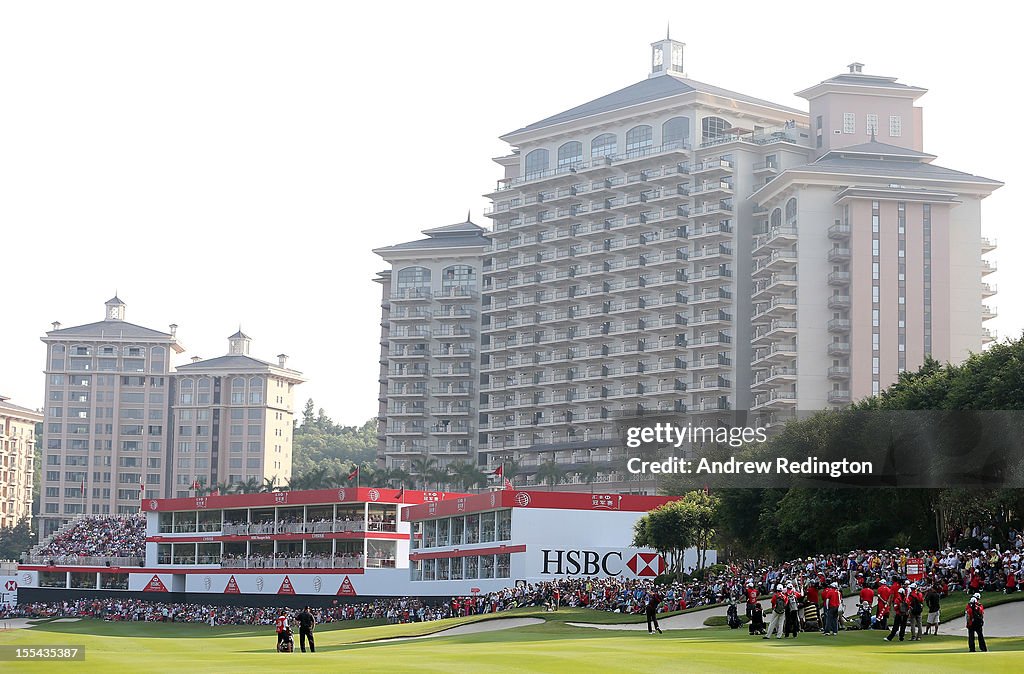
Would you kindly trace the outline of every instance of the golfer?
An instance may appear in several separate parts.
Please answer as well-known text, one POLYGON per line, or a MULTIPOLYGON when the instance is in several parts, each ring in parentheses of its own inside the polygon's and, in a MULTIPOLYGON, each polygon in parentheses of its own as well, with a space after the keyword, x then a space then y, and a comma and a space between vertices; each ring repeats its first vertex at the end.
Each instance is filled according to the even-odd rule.
POLYGON ((315 652, 315 646, 313 634, 313 630, 315 625, 315 620, 310 611, 307 605, 301 612, 296 615, 296 619, 299 624, 299 633, 300 649, 302 653, 306 652, 306 640, 309 639, 310 652, 315 652))
POLYGON ((657 618, 657 609, 662 600, 662 596, 653 589, 648 596, 648 600, 646 606, 646 614, 648 630, 649 634, 654 634, 655 629, 658 634, 662 634, 657 618))
POLYGON ((984 617, 984 608, 980 601, 981 597, 980 593, 975 593, 970 599, 965 611, 969 642, 969 652, 975 652, 975 635, 977 635, 978 645, 982 652, 986 652, 987 648, 983 633, 984 617))

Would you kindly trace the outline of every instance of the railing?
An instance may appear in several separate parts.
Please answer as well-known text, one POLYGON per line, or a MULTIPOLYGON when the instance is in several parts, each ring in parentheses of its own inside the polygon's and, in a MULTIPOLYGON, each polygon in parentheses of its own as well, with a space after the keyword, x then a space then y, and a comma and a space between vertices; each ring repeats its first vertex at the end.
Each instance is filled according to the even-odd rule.
POLYGON ((41 556, 33 555, 26 555, 23 561, 24 564, 48 565, 52 563, 58 565, 90 566, 105 567, 138 567, 144 565, 144 557, 108 557, 102 556, 50 555, 41 556))
POLYGON ((236 568, 247 569, 270 568, 341 568, 346 569, 363 568, 363 555, 347 555, 334 557, 280 558, 255 557, 219 560, 221 568, 236 568))

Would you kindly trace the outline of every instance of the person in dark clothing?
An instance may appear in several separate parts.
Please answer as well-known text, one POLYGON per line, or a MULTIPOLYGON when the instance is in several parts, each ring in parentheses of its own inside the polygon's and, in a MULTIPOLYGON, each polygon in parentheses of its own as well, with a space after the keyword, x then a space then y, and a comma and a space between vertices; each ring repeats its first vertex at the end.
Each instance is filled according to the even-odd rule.
POLYGON ((969 652, 975 652, 975 637, 977 634, 978 644, 982 652, 987 652, 987 648, 983 632, 984 618, 984 608, 980 601, 980 593, 975 593, 970 600, 965 611, 969 642, 969 652))
POLYGON ((928 610, 928 616, 924 633, 926 636, 934 627, 934 634, 937 635, 939 626, 940 616, 940 594, 937 587, 933 584, 929 588, 925 596, 925 600, 928 610))
POLYGON ((763 610, 759 602, 755 603, 750 612, 749 635, 764 635, 766 631, 766 625, 763 616, 763 610))
POLYGON ((648 630, 649 634, 654 634, 655 629, 658 634, 662 634, 657 618, 657 610, 662 600, 661 595, 652 590, 648 596, 648 600, 646 606, 646 614, 648 630))
POLYGON ((301 652, 306 652, 306 641, 308 637, 310 652, 315 652, 315 646, 313 634, 313 629, 315 625, 315 619, 311 614, 307 605, 301 612, 295 615, 300 627, 299 631, 300 635, 300 648, 301 652))

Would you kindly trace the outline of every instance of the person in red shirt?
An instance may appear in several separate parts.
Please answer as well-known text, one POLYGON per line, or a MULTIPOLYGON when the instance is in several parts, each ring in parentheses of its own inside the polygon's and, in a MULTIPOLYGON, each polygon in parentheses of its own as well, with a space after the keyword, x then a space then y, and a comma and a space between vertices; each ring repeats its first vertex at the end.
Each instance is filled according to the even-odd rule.
POLYGON ((922 637, 922 616, 924 611, 925 601, 924 595, 921 591, 916 583, 911 583, 907 598, 909 606, 909 620, 911 631, 911 641, 919 641, 922 637))
POLYGON ((746 599, 746 614, 749 620, 750 619, 755 605, 757 603, 758 593, 752 582, 747 582, 745 591, 746 599))
POLYGON ((1007 574, 1006 579, 1004 593, 1009 594, 1016 592, 1017 583, 1016 579, 1016 575, 1014 571, 1010 570, 1007 574))
POLYGON ((975 635, 977 635, 979 648, 982 652, 986 652, 987 648, 983 633, 984 615, 984 608, 980 601, 981 597, 979 593, 975 593, 969 601, 965 611, 969 642, 969 652, 975 652, 975 635))
POLYGON ((833 582, 830 586, 824 589, 822 593, 823 601, 823 606, 825 613, 825 626, 824 635, 838 635, 838 623, 839 607, 842 601, 842 596, 837 583, 833 582))
POLYGON ((900 588, 898 592, 891 594, 893 622, 891 630, 885 640, 891 642, 898 632, 899 641, 904 641, 904 639, 910 607, 907 600, 905 588, 900 588))
POLYGON ((287 650, 289 635, 290 637, 289 620, 286 611, 286 609, 282 608, 279 615, 275 620, 275 624, 277 632, 277 649, 280 651, 287 650), (282 647, 284 644, 284 650, 282 647))
POLYGON ((869 609, 873 603, 875 595, 875 591, 870 588, 871 587, 865 585, 861 589, 859 593, 859 597, 861 604, 867 603, 869 609))

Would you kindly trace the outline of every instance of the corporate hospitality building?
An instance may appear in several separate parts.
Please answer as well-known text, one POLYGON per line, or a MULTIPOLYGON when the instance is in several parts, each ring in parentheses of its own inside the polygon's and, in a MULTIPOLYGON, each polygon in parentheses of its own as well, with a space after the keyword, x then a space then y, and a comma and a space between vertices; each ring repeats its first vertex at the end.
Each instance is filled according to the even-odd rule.
POLYGON ((286 368, 283 354, 276 366, 249 356, 250 339, 240 331, 229 339, 229 353, 221 358, 194 361, 175 370, 173 358, 184 351, 173 324, 164 332, 127 322, 125 303, 116 296, 105 303, 104 320, 67 328, 56 322, 41 340, 47 345, 44 438, 40 537, 48 535, 78 514, 128 514, 137 512, 142 489, 146 498, 185 496, 196 481, 203 486, 290 477, 293 386, 303 381, 300 373, 286 368))
POLYGON ((393 246, 382 326, 383 456, 392 464, 406 456, 393 448, 421 446, 433 422, 424 410, 437 387, 404 385, 407 370, 398 366, 408 328, 393 313, 398 304, 429 303, 441 287, 436 274, 458 263, 462 274, 479 278, 479 298, 467 296, 462 308, 480 312, 478 338, 467 332, 462 342, 468 407, 469 455, 490 469, 512 458, 527 471, 526 484, 540 483, 535 471, 550 462, 568 471, 568 482, 594 481, 630 491, 612 419, 641 414, 688 414, 693 422, 728 422, 735 411, 749 411, 751 421, 771 426, 793 417, 796 411, 842 406, 879 391, 928 357, 958 363, 995 337, 983 324, 996 313, 985 301, 996 291, 984 281, 995 265, 982 257, 995 247, 981 232, 980 203, 1000 182, 940 166, 925 150, 922 111, 915 103, 927 90, 865 72, 862 63, 799 92, 808 109, 796 109, 689 79, 683 71, 683 44, 667 38, 652 45, 651 71, 645 80, 505 134, 511 152, 495 159, 503 174, 489 196, 491 226, 447 259, 423 241, 393 246), (407 434, 404 446, 391 443, 398 429, 407 434), (411 391, 396 405, 392 391, 411 391))
MULTIPOLYGON (((675 499, 667 497, 505 490, 474 494, 367 488, 336 489, 147 500, 141 506, 147 517, 145 558, 28 558, 18 569, 19 602, 125 592, 149 599, 259 605, 293 601, 298 594, 309 604, 356 601, 379 596, 460 597, 509 587, 516 583, 571 577, 652 578, 666 570, 665 560, 655 551, 630 547, 635 522, 651 509, 675 499)), ((690 570, 698 563, 695 548, 685 552, 683 566, 690 570)), ((717 556, 712 549, 705 562, 712 565, 717 556)))
POLYGON ((31 515, 34 494, 33 483, 36 467, 34 463, 36 435, 36 424, 43 421, 42 413, 12 403, 8 397, 0 395, 0 528, 12 527, 31 515))

